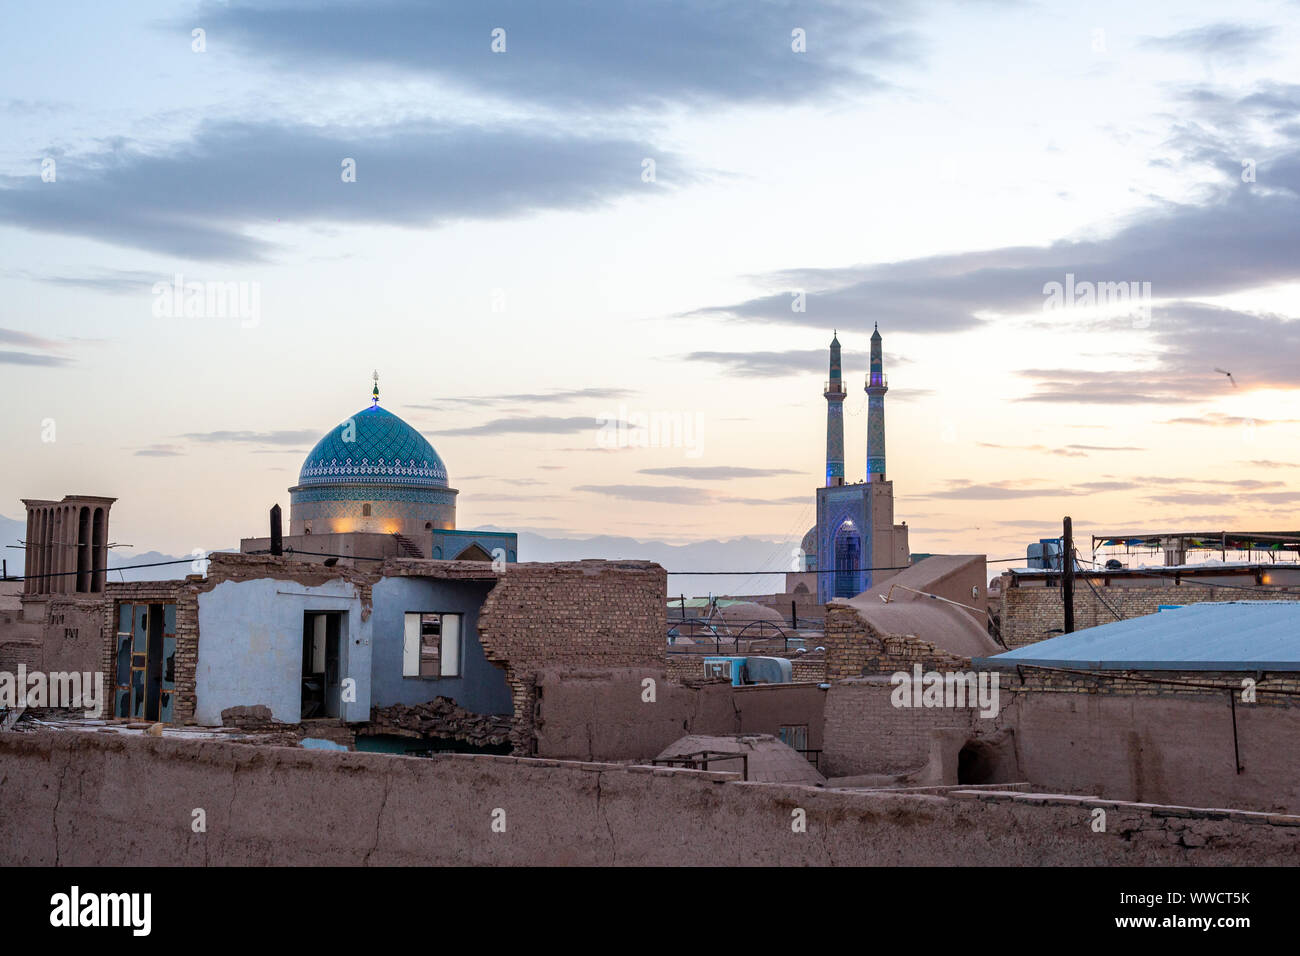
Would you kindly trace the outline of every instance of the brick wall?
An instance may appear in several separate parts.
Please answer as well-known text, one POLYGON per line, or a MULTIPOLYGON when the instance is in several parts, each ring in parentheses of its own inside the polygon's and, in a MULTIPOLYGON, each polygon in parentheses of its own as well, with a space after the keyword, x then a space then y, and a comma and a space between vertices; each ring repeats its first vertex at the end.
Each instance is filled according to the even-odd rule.
POLYGON ((889 674, 901 670, 909 670, 918 662, 925 670, 940 669, 968 670, 971 660, 953 655, 928 642, 905 635, 882 635, 861 618, 854 608, 841 605, 828 605, 824 646, 826 647, 824 679, 829 681, 874 674, 889 674))
POLYGON ((827 695, 824 720, 823 771, 827 776, 850 776, 870 774, 900 774, 920 769, 929 759, 934 731, 961 730, 974 734, 974 713, 967 708, 894 708, 889 697, 893 687, 888 676, 874 675, 848 679, 834 683, 827 695))
POLYGON ((796 657, 792 659, 792 681, 797 682, 805 682, 824 683, 827 678, 827 663, 825 659, 817 658, 796 657))
MULTIPOLYGON (((1107 608, 1089 586, 1080 579, 1074 590, 1075 626, 1078 630, 1115 621, 1156 613, 1161 605, 1250 600, 1300 600, 1300 594, 1289 592, 1240 590, 1235 588, 1211 587, 1185 583, 1178 585, 1153 583, 1150 587, 1094 586, 1097 592, 1116 613, 1107 608)), ((1000 620, 1002 640, 1012 649, 1060 635, 1064 627, 1063 590, 1058 587, 1004 587, 1000 620)))
POLYGON ((586 560, 575 562, 508 565, 487 598, 478 618, 479 637, 487 659, 503 666, 512 692, 515 716, 512 742, 519 753, 533 753, 535 748, 533 726, 536 696, 535 681, 540 670, 557 667, 588 668, 644 667, 663 670, 667 629, 665 569, 651 562, 586 560))
POLYGON ((928 782, 958 783, 954 756, 969 739, 990 740, 1010 733, 1016 778, 1048 791, 1098 794, 1103 797, 1200 806, 1222 806, 1292 813, 1300 811, 1300 752, 1292 744, 1300 728, 1300 676, 1264 676, 1257 681, 1254 704, 1241 699, 1243 676, 1239 673, 1066 674, 1025 668, 1023 681, 1016 672, 999 672, 999 714, 982 718, 975 707, 894 707, 890 697, 894 687, 885 674, 834 682, 825 702, 824 771, 830 776, 926 773, 953 776, 928 782))

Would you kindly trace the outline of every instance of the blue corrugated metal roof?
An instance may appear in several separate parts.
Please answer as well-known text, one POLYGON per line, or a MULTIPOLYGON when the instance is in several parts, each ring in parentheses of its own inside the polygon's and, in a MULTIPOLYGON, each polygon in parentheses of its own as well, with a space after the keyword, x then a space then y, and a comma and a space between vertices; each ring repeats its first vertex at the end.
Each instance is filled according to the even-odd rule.
POLYGON ((1241 601, 1192 604, 1133 619, 1113 622, 1049 639, 994 656, 973 660, 976 669, 1012 669, 1017 665, 1034 665, 1075 669, 1116 670, 1300 671, 1300 601, 1241 601))

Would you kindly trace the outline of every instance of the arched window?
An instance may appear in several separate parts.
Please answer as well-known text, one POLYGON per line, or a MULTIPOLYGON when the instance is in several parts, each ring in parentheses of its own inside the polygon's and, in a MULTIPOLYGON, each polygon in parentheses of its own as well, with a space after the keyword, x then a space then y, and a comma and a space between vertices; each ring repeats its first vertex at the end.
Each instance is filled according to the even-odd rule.
POLYGON ((372 513, 371 504, 367 503, 362 506, 362 517, 370 517, 372 513))
POLYGON ((837 531, 834 540, 834 597, 854 597, 859 593, 862 567, 861 556, 861 537, 855 524, 851 519, 846 519, 837 531))

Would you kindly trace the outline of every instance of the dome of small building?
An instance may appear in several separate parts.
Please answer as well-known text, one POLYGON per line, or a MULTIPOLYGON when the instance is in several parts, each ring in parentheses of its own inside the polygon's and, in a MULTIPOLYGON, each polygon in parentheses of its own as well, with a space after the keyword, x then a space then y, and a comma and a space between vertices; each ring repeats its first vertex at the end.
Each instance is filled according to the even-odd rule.
POLYGON ((426 542, 431 531, 455 530, 455 489, 450 488, 445 464, 431 444, 412 426, 379 405, 377 384, 371 406, 356 413, 326 433, 309 453, 300 471, 298 484, 290 489, 290 535, 366 532, 403 535, 414 543, 409 546, 427 554, 426 542))
POLYGON ((414 428, 399 417, 374 404, 341 423, 321 438, 304 461, 299 477, 299 487, 309 487, 350 482, 389 485, 449 487, 445 464, 431 444, 414 428))
POLYGON ((808 530, 802 539, 800 547, 804 554, 809 556, 816 555, 818 547, 817 538, 817 527, 815 526, 808 530))

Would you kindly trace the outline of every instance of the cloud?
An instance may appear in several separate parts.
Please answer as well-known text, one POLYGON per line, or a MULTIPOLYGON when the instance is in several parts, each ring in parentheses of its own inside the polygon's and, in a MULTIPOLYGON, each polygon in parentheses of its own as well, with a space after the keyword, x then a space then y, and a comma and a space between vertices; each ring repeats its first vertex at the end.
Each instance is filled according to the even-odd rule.
POLYGON ((937 394, 937 391, 933 389, 911 388, 892 388, 888 394, 888 398, 892 401, 898 401, 907 402, 921 399, 937 394))
POLYGON ((1249 501, 1261 502, 1273 504, 1288 504, 1300 502, 1300 492, 1289 492, 1268 492, 1256 493, 1249 496, 1249 501))
POLYGON ((1078 483, 1074 487, 1087 493, 1108 492, 1136 489, 1143 486, 1136 482, 1124 481, 1094 481, 1078 483))
POLYGON ((758 506, 785 505, 809 505, 810 499, 808 495, 800 495, 798 496, 790 496, 774 499, 764 499, 760 498, 724 496, 717 499, 718 503, 758 506))
POLYGON ((0 350, 0 364, 43 367, 61 367, 73 364, 71 360, 58 356, 43 354, 36 354, 4 350, 0 350))
POLYGON ((1291 424, 1300 421, 1300 419, 1260 419, 1229 415, 1218 412, 1208 412, 1198 416, 1185 416, 1167 420, 1162 424, 1178 424, 1217 427, 1237 427, 1266 426, 1276 424, 1291 424))
POLYGON ((1139 42, 1139 46, 1151 49, 1179 53, 1193 53, 1207 55, 1217 55, 1236 61, 1248 54, 1257 51, 1277 34, 1278 27, 1225 22, 1220 22, 1184 30, 1174 34, 1160 37, 1144 37, 1139 42))
POLYGON ((1055 448, 1039 444, 1029 445, 1009 445, 986 442, 976 442, 977 446, 981 447, 1006 450, 1019 450, 1040 452, 1063 457, 1088 457, 1087 452, 1094 451, 1106 452, 1115 451, 1143 451, 1147 449, 1136 446, 1115 446, 1080 444, 1068 444, 1063 447, 1055 448))
POLYGON ((572 434, 590 430, 594 435, 598 429, 598 419, 592 416, 559 417, 549 416, 521 417, 498 418, 479 425, 436 431, 432 434, 451 436, 494 435, 505 434, 572 434))
MULTIPOLYGON (((1221 395, 1254 390, 1300 388, 1300 365, 1291 359, 1300 352, 1300 320, 1182 301, 1159 307, 1146 332, 1154 365, 1148 369, 1104 371, 1063 369, 1025 369, 1017 374, 1034 380, 1034 390, 1020 401, 1083 404, 1183 404, 1201 402, 1221 395), (1236 383, 1235 388, 1215 367, 1231 370, 1236 383)), ((1127 323, 1101 319, 1090 327, 1102 335, 1120 330, 1127 323)))
POLYGON ((1283 462, 1270 460, 1252 460, 1247 463, 1257 467, 1272 469, 1273 468, 1293 468, 1300 467, 1300 463, 1283 462))
MULTIPOLYGON (((1209 179, 1194 202, 1155 202, 1105 234, 1061 239, 1044 246, 1012 246, 881 263, 774 271, 759 278, 772 292, 729 304, 704 307, 687 314, 793 326, 830 327, 869 333, 876 320, 886 336, 892 331, 932 334, 974 330, 996 315, 1039 316, 1039 324, 1077 326, 1084 313, 1077 309, 1046 310, 1045 285, 1073 276, 1077 288, 1082 283, 1149 283, 1154 300, 1181 302, 1254 289, 1300 279, 1300 168, 1300 95, 1288 88, 1280 95, 1277 85, 1261 85, 1243 97, 1221 94, 1217 103, 1184 104, 1184 113, 1200 109, 1262 124, 1258 140, 1246 129, 1201 129, 1196 136, 1170 137, 1171 165, 1191 166, 1211 162, 1219 176, 1209 179), (1241 157, 1257 150, 1262 154, 1258 184, 1241 181, 1241 157), (792 292, 805 291, 805 311, 792 311, 792 292), (1285 123, 1276 115, 1286 109, 1285 123)), ((1191 384, 1186 380, 1164 381, 1159 374, 1144 387, 1144 372, 1118 374, 1105 385, 1111 396, 1079 388, 1081 402, 1144 403, 1177 400, 1191 384)), ((1074 382, 1069 377, 1055 381, 1066 383, 1033 400, 1065 401, 1074 382)), ((1212 359, 1203 371, 1206 389, 1212 386, 1209 373, 1217 354, 1189 347, 1181 355, 1212 359)), ((1150 330, 1159 339, 1165 309, 1158 305, 1150 330)), ((1254 333, 1276 324, 1259 316, 1254 333)))
POLYGON ((1162 504, 1194 505, 1209 504, 1223 505, 1231 502, 1232 496, 1214 492, 1182 492, 1170 494, 1147 496, 1144 500, 1162 504))
POLYGON ((1031 445, 1008 445, 985 442, 977 442, 976 446, 980 447, 1003 450, 1017 450, 1041 452, 1064 457, 1088 457, 1083 451, 1073 450, 1066 448, 1053 448, 1039 444, 1031 445))
POLYGON ((451 405, 478 406, 493 406, 505 404, 524 403, 534 404, 559 403, 582 400, 605 400, 621 398, 635 394, 633 390, 618 388, 587 387, 589 388, 556 390, 542 393, 521 393, 487 396, 467 396, 438 398, 429 404, 409 404, 403 407, 415 409, 440 411, 451 405))
POLYGON ((14 345, 45 350, 57 350, 60 346, 57 342, 18 330, 0 328, 0 344, 14 345))
POLYGON ((260 432, 248 430, 222 430, 184 434, 179 437, 204 443, 252 443, 282 445, 313 444, 321 436, 318 430, 301 429, 303 430, 276 430, 260 432))
POLYGON ((158 273, 126 270, 108 271, 101 270, 98 274, 81 276, 39 275, 25 272, 25 277, 41 282, 62 287, 114 294, 126 294, 150 288, 161 279, 158 273))
POLYGON ((566 110, 653 109, 672 104, 775 102, 799 101, 850 88, 856 96, 887 86, 868 70, 872 64, 896 64, 915 58, 916 40, 887 15, 866 5, 792 0, 710 0, 555 2, 540 4, 532 0, 478 0, 473 4, 450 0, 347 0, 331 4, 260 6, 205 3, 198 18, 213 36, 219 35, 280 66, 311 72, 350 73, 362 78, 394 73, 430 77, 446 87, 448 96, 498 98, 566 110), (796 26, 807 32, 807 53, 793 53, 791 32, 796 26), (505 51, 493 53, 493 30, 504 29, 505 51))
POLYGON ((276 219, 295 224, 341 223, 433 227, 459 220, 491 220, 521 216, 545 210, 591 208, 648 188, 640 180, 642 157, 654 156, 659 166, 656 188, 693 181, 693 174, 671 153, 646 142, 515 124, 499 127, 414 121, 374 127, 321 127, 290 123, 225 121, 204 123, 187 143, 154 152, 130 144, 61 160, 57 184, 43 183, 38 176, 0 177, 0 218, 11 225, 196 259, 244 262, 268 260, 277 247, 248 230, 273 226, 276 219), (356 161, 356 182, 341 181, 343 159, 356 161))
POLYGON ((145 448, 139 449, 134 452, 134 456, 147 457, 179 457, 185 454, 184 450, 179 446, 168 444, 153 444, 145 448))
POLYGON ((638 473, 649 475, 708 481, 767 477, 785 475, 802 474, 796 470, 776 468, 754 468, 734 466, 678 466, 674 467, 641 469, 638 473))
POLYGON ((711 494, 701 489, 687 486, 662 486, 639 484, 611 484, 609 485, 586 485, 576 486, 573 490, 593 493, 635 501, 684 505, 703 505, 713 503, 714 499, 711 494))
MULTIPOLYGON (((736 352, 706 351, 692 352, 680 357, 685 361, 709 363, 724 366, 729 372, 753 376, 779 376, 818 372, 825 377, 829 368, 829 344, 826 348, 801 350, 736 352)), ((865 369, 869 359, 869 353, 841 350, 842 365, 848 366, 854 358, 865 369)))
POLYGON ((1062 487, 1037 488, 1017 487, 1013 482, 999 482, 988 484, 977 484, 962 480, 953 480, 948 483, 953 486, 947 489, 909 496, 920 499, 943 499, 985 501, 1012 500, 1025 498, 1070 496, 1074 493, 1062 487))
POLYGON ((26 332, 14 329, 0 328, 0 345, 14 345, 22 348, 39 350, 35 352, 17 351, 0 349, 0 364, 35 367, 62 367, 72 365, 72 360, 56 354, 62 347, 61 343, 26 332))

